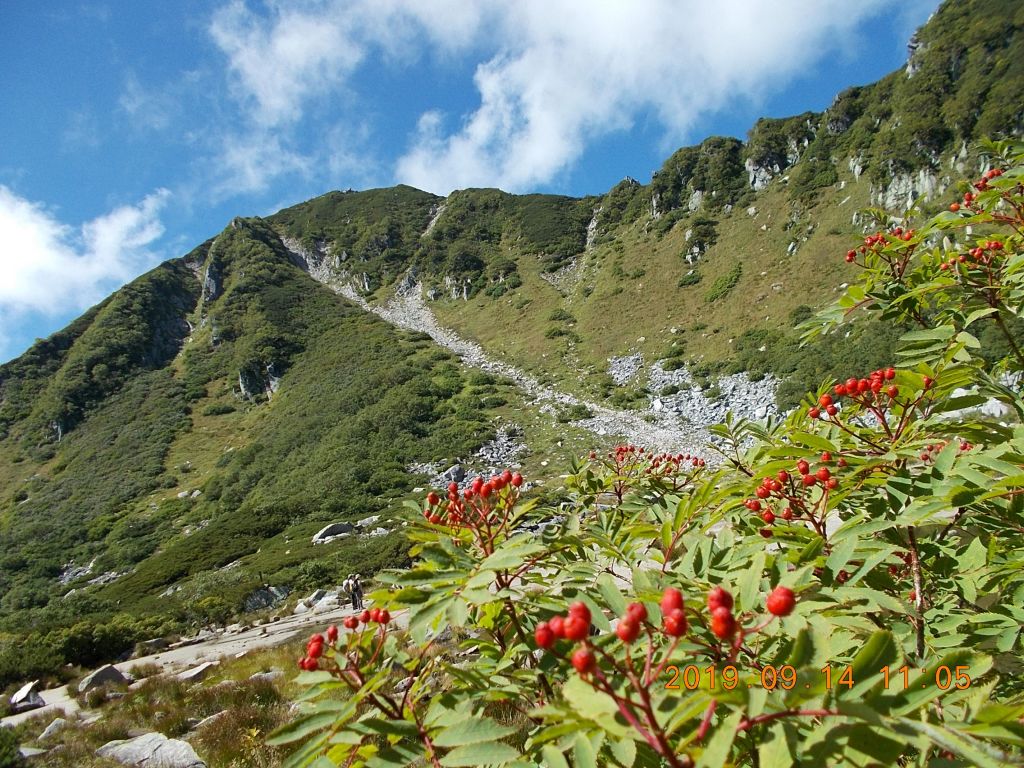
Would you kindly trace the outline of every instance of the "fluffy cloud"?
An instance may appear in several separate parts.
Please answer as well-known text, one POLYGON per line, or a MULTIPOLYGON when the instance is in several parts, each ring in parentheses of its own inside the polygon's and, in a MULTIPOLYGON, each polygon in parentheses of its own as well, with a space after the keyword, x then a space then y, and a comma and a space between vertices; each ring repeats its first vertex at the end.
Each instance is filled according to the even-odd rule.
POLYGON ((469 114, 447 116, 432 109, 422 115, 407 152, 396 163, 397 180, 437 192, 473 185, 495 185, 519 191, 550 180, 579 159, 590 141, 631 126, 637 119, 655 120, 671 143, 683 141, 699 116, 727 107, 731 99, 758 99, 824 58, 848 50, 859 23, 889 5, 885 0, 868 0, 852 5, 842 0, 780 0, 774 3, 746 0, 706 3, 693 0, 636 0, 630 3, 598 2, 584 5, 575 0, 528 0, 512 3, 489 0, 447 0, 427 4, 412 0, 306 0, 297 3, 269 2, 263 14, 236 0, 216 13, 209 32, 227 57, 236 91, 260 126, 285 126, 300 121, 309 102, 345 91, 360 66, 373 56, 406 67, 426 56, 474 55, 477 62, 474 79, 480 102, 469 114))
POLYGON ((164 233, 159 214, 170 193, 161 188, 135 205, 122 206, 84 224, 77 230, 61 222, 41 205, 18 196, 7 187, 0 185, 0 240, 4 247, 0 263, 0 318, 8 318, 29 313, 60 315, 89 307, 116 286, 132 278, 160 259, 148 248, 164 233))

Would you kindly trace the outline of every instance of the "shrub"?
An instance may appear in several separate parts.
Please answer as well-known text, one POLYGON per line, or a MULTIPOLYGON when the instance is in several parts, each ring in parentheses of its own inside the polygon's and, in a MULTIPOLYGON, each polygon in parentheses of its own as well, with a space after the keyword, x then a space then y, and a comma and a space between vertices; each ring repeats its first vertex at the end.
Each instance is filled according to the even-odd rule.
POLYGON ((681 277, 677 283, 678 287, 686 287, 695 285, 701 282, 702 276, 697 270, 691 270, 681 277))
POLYGON ((560 410, 557 415, 557 422, 564 423, 592 418, 593 414, 591 410, 585 405, 579 403, 560 410))
POLYGON ((236 410, 235 406, 225 403, 215 403, 207 406, 203 409, 203 415, 210 416, 224 415, 235 412, 236 410))
POLYGON ((699 458, 649 454, 629 444, 573 464, 558 510, 520 497, 521 479, 510 473, 428 511, 409 501, 408 528, 416 559, 411 569, 384 574, 374 604, 387 609, 337 642, 312 640, 302 661, 309 698, 302 715, 271 738, 272 745, 301 742, 295 765, 311 765, 322 754, 341 764, 442 764, 647 765, 769 765, 1002 765, 1020 763, 1024 744, 1020 591, 1024 588, 1024 547, 1020 535, 1024 397, 998 374, 1024 374, 1024 353, 1008 324, 1024 288, 1024 190, 1024 143, 993 145, 999 172, 977 181, 961 212, 939 214, 915 231, 888 219, 855 258, 862 272, 843 297, 805 327, 809 338, 841 322, 855 306, 922 326, 899 340, 900 367, 850 368, 845 378, 826 382, 784 420, 764 425, 729 419, 712 430, 726 462, 716 470, 699 458), (1009 352, 989 370, 974 331, 988 323, 1004 335, 1009 352), (461 645, 473 662, 431 653, 434 637, 448 627, 471 633, 461 645), (980 412, 963 415, 992 396, 1011 408, 1012 427, 980 412), (409 611, 409 635, 396 633, 389 611, 409 611))
POLYGON ((718 277, 712 284, 705 297, 708 304, 712 303, 728 295, 738 282, 742 272, 742 263, 737 262, 728 272, 718 277))

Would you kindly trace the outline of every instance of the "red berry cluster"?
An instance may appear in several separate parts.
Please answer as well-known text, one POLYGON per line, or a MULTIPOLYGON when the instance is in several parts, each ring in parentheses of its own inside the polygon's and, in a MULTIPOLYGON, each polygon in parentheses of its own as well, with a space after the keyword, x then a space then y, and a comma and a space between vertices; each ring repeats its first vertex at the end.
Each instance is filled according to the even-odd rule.
MULTIPOLYGON (((334 647, 337 643, 339 636, 339 631, 337 625, 330 625, 326 631, 326 638, 320 633, 313 634, 307 643, 306 655, 298 660, 298 667, 305 671, 312 671, 319 668, 319 660, 324 654, 325 646, 334 647)), ((349 616, 343 621, 343 625, 350 630, 356 630, 360 624, 366 625, 372 623, 380 624, 384 629, 391 620, 390 612, 386 609, 379 609, 375 608, 371 610, 364 610, 361 614, 349 616)))
MULTIPOLYGON (((971 184, 972 188, 978 192, 982 192, 987 191, 990 187, 989 182, 993 179, 1003 175, 1003 170, 997 167, 987 171, 977 180, 971 184)), ((963 205, 974 212, 978 209, 977 200, 978 196, 977 193, 969 190, 963 195, 963 205)), ((960 210, 960 205, 956 203, 950 204, 950 210, 956 212, 960 210)))
MULTIPOLYGON (((574 642, 584 641, 590 635, 592 615, 588 606, 580 600, 570 605, 566 616, 557 615, 546 622, 541 622, 535 627, 534 638, 538 647, 547 650, 553 648, 557 641, 564 639, 574 642)), ((573 666, 581 673, 589 672, 595 665, 594 654, 585 645, 576 650, 572 657, 573 666)))
MULTIPOLYGON (((821 454, 821 465, 813 471, 809 462, 803 459, 797 461, 795 469, 799 477, 785 470, 780 470, 773 476, 768 476, 763 479, 754 491, 755 498, 748 499, 743 503, 749 510, 758 514, 767 527, 773 525, 780 516, 786 522, 804 519, 809 505, 807 495, 812 487, 819 485, 828 491, 839 488, 839 482, 826 464, 834 462, 831 453, 826 451, 821 454), (769 502, 776 499, 780 506, 773 509, 769 502), (776 511, 783 505, 780 511, 776 511)), ((767 539, 773 535, 770 528, 763 528, 760 533, 767 539)), ((844 467, 848 464, 842 456, 835 462, 838 467, 844 467)))
MULTIPOLYGON (((848 397, 854 402, 869 407, 873 404, 885 404, 882 395, 883 391, 889 401, 895 400, 899 393, 898 387, 893 384, 885 384, 895 378, 896 372, 893 367, 873 371, 867 378, 850 377, 844 382, 836 384, 832 390, 837 397, 848 397)), ((817 405, 810 408, 807 414, 815 420, 820 417, 822 410, 830 417, 836 416, 838 412, 834 397, 827 393, 820 396, 817 405)))
POLYGON ((865 237, 862 244, 858 248, 847 251, 845 261, 849 263, 854 263, 858 255, 865 256, 869 253, 879 255, 891 242, 908 242, 912 240, 916 231, 912 229, 905 229, 900 226, 894 226, 887 232, 880 231, 865 237))
POLYGON ((478 476, 460 493, 459 483, 451 482, 448 487, 446 504, 434 490, 428 494, 423 515, 426 520, 435 525, 445 523, 457 530, 467 527, 481 544, 485 538, 492 538, 496 531, 506 528, 511 511, 519 497, 519 490, 524 481, 521 474, 507 469, 486 481, 478 476))
POLYGON ((998 253, 1004 249, 1004 243, 997 240, 988 240, 981 245, 973 248, 962 254, 951 256, 948 261, 940 263, 939 270, 946 271, 956 268, 959 264, 963 264, 966 269, 977 269, 991 266, 996 258, 998 253))
MULTIPOLYGON (((926 445, 919 456, 920 460, 927 463, 933 462, 940 452, 948 445, 948 441, 941 441, 937 443, 926 445)), ((974 446, 969 441, 961 440, 958 447, 959 452, 962 453, 972 450, 974 446)))
MULTIPOLYGON (((612 492, 621 502, 632 481, 644 478, 660 480, 668 485, 671 490, 679 490, 691 483, 696 472, 706 467, 706 461, 696 455, 679 453, 650 454, 642 447, 638 447, 632 444, 620 444, 607 454, 604 465, 615 477, 612 487, 612 492)), ((589 455, 590 460, 597 460, 597 453, 592 450, 589 455)))

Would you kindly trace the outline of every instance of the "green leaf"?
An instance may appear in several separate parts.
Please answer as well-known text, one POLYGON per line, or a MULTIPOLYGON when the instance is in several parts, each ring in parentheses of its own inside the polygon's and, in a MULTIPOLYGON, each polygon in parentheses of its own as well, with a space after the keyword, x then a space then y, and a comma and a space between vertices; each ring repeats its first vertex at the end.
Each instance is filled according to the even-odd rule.
POLYGON ((520 759, 520 753, 509 745, 498 742, 484 742, 460 746, 440 759, 440 763, 444 766, 485 766, 498 765, 520 759))
POLYGON ((583 733, 579 733, 574 741, 573 749, 575 768, 597 768, 596 757, 593 746, 583 733))
POLYGON ((895 640, 891 632, 882 630, 875 633, 867 640, 854 658, 852 664, 852 674, 854 685, 848 692, 843 688, 839 690, 851 698, 863 698, 864 693, 882 682, 881 668, 892 665, 899 657, 899 651, 895 640))
POLYGON ((964 735, 931 723, 907 718, 900 718, 900 723, 906 728, 924 735, 934 744, 939 747, 953 752, 968 760, 976 768, 1004 768, 1008 764, 996 755, 985 745, 964 735))
POLYGON ((304 739, 334 723, 336 719, 335 713, 322 713, 299 719, 283 727, 267 738, 266 743, 272 746, 285 744, 304 739))
POLYGON ((617 615, 624 615, 626 608, 626 602, 617 586, 615 578, 611 574, 604 572, 597 579, 597 585, 609 608, 617 615))
POLYGON ((619 765, 623 768, 631 768, 635 761, 637 756, 637 751, 635 742, 631 739, 614 740, 608 743, 613 756, 619 765))
POLYGON ((515 728, 501 725, 489 718, 483 717, 473 717, 462 721, 442 731, 433 741, 438 747, 454 747, 488 741, 497 741, 515 732, 515 728))
POLYGON ((729 757, 736 734, 736 729, 743 717, 743 711, 736 711, 725 718, 716 726, 706 748, 697 762, 697 768, 723 768, 729 757))
POLYGON ((568 762, 565 759, 561 751, 551 744, 547 744, 542 749, 542 753, 544 760, 543 764, 549 768, 569 768, 568 762))

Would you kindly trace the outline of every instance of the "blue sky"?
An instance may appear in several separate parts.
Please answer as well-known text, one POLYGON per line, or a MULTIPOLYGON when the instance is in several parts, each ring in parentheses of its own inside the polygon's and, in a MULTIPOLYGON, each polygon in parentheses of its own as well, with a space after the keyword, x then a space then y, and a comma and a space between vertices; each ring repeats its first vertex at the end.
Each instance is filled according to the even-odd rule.
POLYGON ((578 195, 600 193, 628 175, 646 182, 671 151, 715 133, 743 137, 758 116, 781 116, 825 108, 842 88, 875 80, 905 63, 907 39, 938 6, 937 0, 721 0, 713 4, 686 0, 313 0, 203 0, 39 3, 35 0, 3 0, 0 14, 0 362, 14 357, 129 280, 219 232, 234 215, 263 215, 330 190, 408 183, 439 194, 471 185, 578 195))

